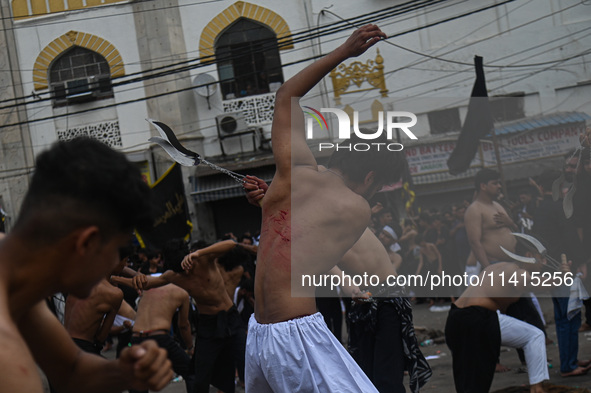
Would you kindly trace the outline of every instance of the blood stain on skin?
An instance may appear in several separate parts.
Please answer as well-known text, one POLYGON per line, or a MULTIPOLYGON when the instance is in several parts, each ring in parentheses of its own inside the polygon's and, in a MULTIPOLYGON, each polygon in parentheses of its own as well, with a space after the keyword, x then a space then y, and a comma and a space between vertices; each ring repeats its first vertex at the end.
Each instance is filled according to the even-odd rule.
POLYGON ((287 242, 291 242, 291 234, 290 223, 288 218, 289 212, 284 210, 279 210, 277 214, 270 217, 269 218, 270 223, 274 232, 279 236, 282 241, 287 242))
POLYGON ((19 365, 19 370, 26 376, 28 376, 29 372, 28 370, 25 366, 19 365))

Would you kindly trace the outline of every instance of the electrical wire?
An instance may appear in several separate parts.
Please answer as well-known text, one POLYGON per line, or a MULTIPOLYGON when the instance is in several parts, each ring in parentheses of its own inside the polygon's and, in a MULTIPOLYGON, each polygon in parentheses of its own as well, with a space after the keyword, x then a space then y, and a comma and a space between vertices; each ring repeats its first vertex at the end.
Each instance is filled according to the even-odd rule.
MULTIPOLYGON (((144 76, 137 79, 130 79, 114 84, 113 87, 129 83, 134 83, 143 80, 145 80, 167 75, 170 73, 176 73, 203 66, 212 65, 209 62, 205 64, 200 64, 193 67, 186 67, 186 69, 175 69, 167 72, 155 74, 148 76, 144 76)), ((126 75, 120 78, 128 78, 134 75, 145 75, 146 73, 162 69, 168 68, 172 66, 201 60, 204 58, 198 58, 196 59, 187 60, 149 70, 142 71, 126 75)), ((386 41, 390 44, 423 56, 435 58, 446 62, 446 60, 411 50, 386 41)), ((320 12, 328 12, 334 15, 344 23, 355 26, 355 24, 350 20, 346 20, 330 11, 324 10, 320 12)), ((415 8, 411 9, 415 11, 417 6, 422 6, 439 3, 442 0, 438 1, 431 0, 424 4, 413 4, 415 8)), ((526 67, 544 64, 549 64, 552 62, 543 62, 545 63, 531 64, 524 64, 518 65, 515 67, 526 67)), ((353 19, 366 18, 366 15, 372 15, 375 17, 376 13, 370 13, 356 17, 353 19)), ((6 102, 18 100, 18 98, 5 100, 0 102, 6 102)), ((227 57, 226 59, 216 59, 217 62, 224 61, 228 61, 227 57)), ((53 98, 49 97, 41 100, 50 100, 53 98)), ((387 11, 391 13, 393 11, 388 7, 387 11)), ((455 62, 468 65, 470 63, 455 62)), ((496 66, 506 68, 511 66, 496 66)), ((37 98, 37 97, 26 96, 29 98, 37 98)), ((268 48, 262 48, 262 52, 268 48)), ((579 54, 572 57, 577 57, 582 54, 579 54)), ((344 30, 346 29, 339 29, 339 32, 344 30)), ((367 18, 361 21, 366 22, 367 18)), ((113 80, 120 79, 118 78, 114 78, 113 80)), ((377 16, 384 14, 383 12, 377 16)), ((334 27, 334 24, 329 25, 334 27)), ((400 12, 400 10, 396 10, 395 11, 400 12)), ((435 22, 438 24, 442 22, 435 22)), ((4 109, 1 106, 0 109, 4 109)), ((285 44, 289 45, 290 43, 285 44)))
MULTIPOLYGON (((211 56, 204 56, 194 59, 189 59, 162 66, 125 75, 111 80, 124 79, 128 80, 113 84, 115 87, 122 84, 133 83, 139 80, 151 79, 171 73, 176 73, 217 63, 232 60, 232 56, 211 58, 211 56), (185 65, 194 62, 201 62, 195 65, 182 67, 158 73, 147 75, 152 72, 164 70, 181 65, 185 65), (136 75, 144 75, 137 79, 127 79, 136 75)), ((282 37, 283 43, 276 46, 280 49, 301 42, 307 41, 316 38, 348 30, 350 29, 342 22, 336 22, 318 29, 309 29, 282 37)), ((432 3, 437 3, 445 0, 424 0, 420 2, 413 1, 384 9, 376 13, 370 13, 354 17, 353 20, 367 22, 380 20, 386 16, 383 15, 390 15, 394 12, 398 14, 403 11, 408 12, 421 8, 432 3), (410 3, 413 8, 402 9, 410 3)), ((275 42, 270 42, 260 48, 259 52, 263 52, 275 46, 275 42)), ((12 98, 1 102, 16 101, 21 98, 12 98)), ((35 98, 32 94, 24 98, 35 98)), ((51 100, 51 97, 44 100, 51 100)))
MULTIPOLYGON (((104 107, 91 108, 88 110, 78 111, 71 114, 83 113, 94 110, 98 110, 110 107, 114 105, 102 106, 104 107)), ((147 97, 139 99, 127 101, 119 104, 123 104, 140 101, 152 98, 162 96, 160 95, 153 96, 147 97)), ((314 56, 292 63, 286 64, 283 66, 287 66, 314 59, 320 56, 314 56)), ((170 94, 187 90, 195 88, 195 86, 191 86, 190 88, 187 88, 165 93, 164 95, 170 94)), ((55 117, 51 116, 46 118, 36 119, 35 118, 33 122, 45 120, 50 119, 55 117)), ((23 124, 28 122, 27 120, 26 122, 14 123, 6 126, 11 126, 23 124)), ((133 83, 138 82, 144 80, 142 79, 138 80, 128 81, 128 83, 133 83)), ((473 14, 476 11, 472 11, 469 13, 463 14, 462 16, 473 14)), ((430 25, 422 27, 424 28, 430 27, 430 25)), ((562 62, 567 60, 565 59, 559 61, 562 62)), ((438 21, 437 24, 441 23, 441 21, 438 21)), ((416 31, 416 29, 412 29, 412 31, 416 31)), ((113 86, 118 86, 119 84, 115 85, 113 86)), ((398 71, 395 70, 391 72, 398 71)), ((62 115, 57 115, 60 117, 62 115)), ((505 3, 501 3, 500 5, 505 3)), ((485 7, 488 9, 489 7, 485 7)))

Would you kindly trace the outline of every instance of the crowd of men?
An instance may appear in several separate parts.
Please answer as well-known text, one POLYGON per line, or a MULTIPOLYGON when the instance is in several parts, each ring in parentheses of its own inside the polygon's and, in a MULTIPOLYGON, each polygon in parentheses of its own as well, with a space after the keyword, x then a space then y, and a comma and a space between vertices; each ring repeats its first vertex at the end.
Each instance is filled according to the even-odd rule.
MULTIPOLYGON (((486 392, 493 381, 501 344, 522 349, 532 393, 543 393, 542 382, 548 378, 543 327, 531 287, 524 282, 503 289, 494 281, 513 273, 530 277, 549 267, 563 274, 578 273, 585 280, 591 222, 588 205, 591 181, 588 147, 568 154, 563 173, 544 173, 518 207, 501 203, 499 174, 486 168, 475 175, 473 200, 452 207, 407 218, 401 226, 395 211, 380 203, 371 205, 372 196, 400 179, 405 169, 404 153, 380 149, 373 151, 335 150, 326 166, 319 165, 304 136, 304 116, 298 101, 343 60, 360 55, 386 36, 375 24, 358 28, 347 41, 285 82, 276 94, 272 139, 276 173, 270 185, 251 175, 244 182, 247 200, 262 209, 259 244, 247 237, 190 246, 180 238, 167 241, 160 252, 134 253, 129 244, 133 228, 149 225, 149 190, 135 167, 121 154, 96 141, 84 138, 58 143, 38 157, 35 174, 15 225, 0 243, 0 348, 0 377, 7 392, 43 392, 36 365, 44 371, 54 392, 92 392, 161 390, 177 374, 183 377, 188 392, 208 392, 211 384, 224 393, 234 393, 237 380, 249 392, 405 392, 405 377, 410 391, 419 392, 433 374, 414 336, 411 300, 430 299, 433 311, 449 310, 445 339, 452 352, 455 387, 458 392, 486 392), (439 274, 443 271, 492 277, 487 285, 457 289, 448 296, 433 297, 421 289, 385 284, 390 276, 439 274), (349 342, 344 346, 339 337, 341 327, 332 293, 321 293, 315 287, 302 285, 302 275, 343 274, 371 274, 378 282, 359 286, 343 285, 335 295, 346 299, 349 342), (108 334, 118 337, 118 352, 115 360, 104 359, 100 353, 108 334), (535 234, 544 244, 521 234, 535 234), (560 261, 563 253, 572 262, 560 261), (452 304, 442 308, 448 297, 452 304)), ((577 354, 581 311, 569 307, 569 285, 552 287, 562 375, 566 377, 588 373, 591 362, 579 361, 577 354)), ((376 145, 387 142, 384 135, 375 139, 376 145)), ((354 133, 350 143, 363 141, 354 133)))

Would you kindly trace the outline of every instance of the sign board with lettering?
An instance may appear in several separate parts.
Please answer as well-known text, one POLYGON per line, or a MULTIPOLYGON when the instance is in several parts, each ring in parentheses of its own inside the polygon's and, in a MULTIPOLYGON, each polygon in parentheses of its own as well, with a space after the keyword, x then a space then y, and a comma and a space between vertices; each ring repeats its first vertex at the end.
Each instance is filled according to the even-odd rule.
MULTIPOLYGON (((579 145, 579 136, 585 132, 585 123, 581 122, 537 129, 516 134, 501 135, 497 137, 502 164, 529 161, 562 155, 579 145)), ((419 175, 448 171, 447 160, 455 146, 455 140, 450 140, 418 145, 404 145, 411 175, 419 175)), ((491 141, 480 141, 480 148, 485 167, 496 166, 494 147, 491 141)), ((482 167, 480 154, 477 154, 470 167, 482 167)))

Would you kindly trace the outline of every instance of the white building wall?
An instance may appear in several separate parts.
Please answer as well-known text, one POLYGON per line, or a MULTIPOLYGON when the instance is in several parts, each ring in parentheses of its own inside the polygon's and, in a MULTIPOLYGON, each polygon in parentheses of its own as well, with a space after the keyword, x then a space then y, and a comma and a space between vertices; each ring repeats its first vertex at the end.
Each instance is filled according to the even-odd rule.
MULTIPOLYGON (((371 119, 370 105, 377 99, 386 110, 405 110, 415 112, 420 119, 415 132, 424 141, 430 136, 426 113, 432 110, 459 105, 462 120, 475 77, 473 63, 474 55, 484 56, 484 65, 504 66, 545 63, 528 67, 485 68, 489 96, 522 92, 526 94, 525 107, 526 115, 567 111, 591 112, 591 84, 580 84, 591 80, 591 53, 562 62, 560 60, 588 51, 591 46, 591 5, 579 0, 519 0, 446 23, 398 36, 376 46, 360 57, 346 62, 375 60, 378 48, 383 59, 388 97, 380 97, 378 90, 342 95, 342 103, 360 112, 360 121, 371 119)), ((92 34, 104 39, 116 47, 123 59, 126 75, 141 71, 140 50, 133 12, 133 3, 123 3, 14 22, 24 92, 33 91, 32 69, 38 55, 50 42, 71 30, 92 34)), ((130 104, 123 103, 145 97, 146 91, 140 82, 114 88, 115 98, 54 109, 48 101, 27 105, 28 117, 32 120, 107 104, 118 104, 112 108, 30 124, 33 151, 37 154, 56 140, 58 130, 77 125, 117 120, 122 134, 123 151, 140 152, 149 148, 148 138, 154 133, 144 120, 150 113, 146 100, 130 104)), ((270 9, 282 17, 294 34, 319 26, 327 26, 340 21, 333 13, 343 18, 351 18, 364 14, 373 14, 406 1, 376 0, 369 1, 347 0, 334 1, 318 0, 251 0, 253 4, 270 9)), ((195 111, 197 124, 183 124, 180 131, 191 130, 182 137, 193 138, 191 147, 208 157, 221 154, 214 118, 223 112, 223 102, 219 87, 209 100, 194 94, 194 104, 184 106, 182 110, 195 111)), ((498 0, 450 1, 376 22, 390 36, 502 2, 498 0)), ((199 3, 188 0, 178 0, 182 34, 188 59, 199 58, 199 41, 204 27, 215 17, 233 4, 233 0, 199 3)), ((294 48, 280 51, 284 80, 288 79, 311 62, 291 64, 333 50, 351 34, 352 29, 296 44, 294 48)), ((314 108, 335 106, 332 83, 327 77, 301 103, 314 108)), ((188 73, 191 80, 205 72, 218 79, 217 67, 210 65, 191 69, 188 73)), ((227 152, 234 153, 241 151, 237 137, 223 141, 227 152)), ((179 59, 153 59, 153 66, 163 65, 179 59)), ((269 136, 270 124, 264 124, 265 134, 269 136)), ((241 140, 248 147, 249 136, 241 140)), ((42 97, 47 97, 47 91, 42 91, 42 97)), ((157 2, 164 7, 169 3, 157 2)))
MULTIPOLYGON (((114 45, 122 57, 126 75, 140 71, 139 57, 132 9, 128 3, 74 11, 22 21, 15 22, 17 45, 25 92, 33 92, 33 67, 38 56, 47 45, 57 38, 72 30, 94 35, 103 39, 114 45)), ((138 150, 147 148, 150 135, 148 124, 144 120, 147 116, 145 102, 133 103, 95 111, 32 123, 30 127, 35 155, 57 140, 57 131, 77 126, 118 120, 122 136, 123 150, 138 150)), ((107 105, 119 104, 145 96, 141 82, 114 88, 114 98, 56 108, 52 108, 51 101, 44 101, 27 106, 30 119, 39 119, 107 105)), ((35 92, 43 97, 48 97, 48 89, 35 92)))
MULTIPOLYGON (((576 0, 541 0, 534 2, 522 0, 500 6, 446 23, 393 38, 376 46, 384 60, 388 98, 380 98, 376 90, 343 96, 343 104, 361 112, 360 119, 370 119, 370 105, 376 98, 387 108, 403 109, 404 105, 410 105, 415 112, 424 113, 432 109, 427 103, 421 111, 421 97, 450 98, 450 106, 456 97, 464 100, 469 96, 474 78, 473 66, 431 59, 400 48, 404 47, 422 54, 472 65, 474 55, 483 56, 485 65, 491 64, 500 66, 551 62, 586 51, 591 45, 589 25, 591 8, 576 0), (409 97, 416 102, 408 104, 409 97)), ((17 22, 17 40, 25 91, 32 91, 32 67, 38 54, 53 40, 71 30, 94 34, 112 43, 119 51, 124 60, 126 75, 141 70, 131 4, 124 3, 17 22)), ((555 90, 591 79, 587 62, 591 61, 591 54, 561 63, 519 68, 485 68, 489 95, 500 95, 518 92, 536 95, 536 103, 527 107, 550 111, 558 107, 570 110, 556 102, 555 90)), ((147 112, 145 101, 133 104, 119 105, 115 108, 86 113, 79 119, 71 115, 68 120, 43 121, 31 125, 32 138, 36 153, 55 140, 57 129, 79 123, 89 123, 118 119, 122 134, 124 150, 140 150, 146 148, 150 130, 146 122, 147 112)), ((341 20, 323 8, 343 18, 349 18, 368 13, 375 13, 382 9, 402 2, 380 1, 364 2, 345 0, 333 3, 322 0, 305 0, 278 2, 268 0, 250 2, 270 9, 285 19, 292 34, 341 20)), ((488 0, 446 2, 383 20, 377 23, 389 36, 498 3, 488 0)), ((231 0, 201 4, 180 0, 179 5, 188 58, 199 58, 199 40, 206 24, 232 4, 231 0)), ((206 157, 221 154, 214 117, 222 112, 222 98, 219 89, 210 97, 210 110, 204 97, 195 95, 198 123, 197 128, 204 135, 203 150, 206 157)), ((295 48, 280 51, 282 64, 288 64, 321 53, 328 53, 345 40, 352 30, 321 37, 320 45, 316 40, 296 43, 295 48)), ((28 106, 31 118, 42 118, 61 113, 106 104, 109 100, 54 109, 46 102, 28 106)), ((141 97, 145 94, 140 82, 115 88, 114 105, 141 97)), ((334 104, 331 82, 326 80, 327 97, 320 97, 321 84, 302 103, 315 108, 334 104)), ((203 72, 218 78, 216 66, 211 65, 191 69, 191 80, 203 72)), ((288 79, 310 62, 283 67, 284 78, 288 79)), ((364 62, 375 57, 376 52, 374 47, 356 60, 364 62)), ((224 142, 230 152, 235 152, 239 144, 237 139, 224 142)), ((247 137, 242 139, 244 144, 250 143, 247 137)), ((271 126, 266 125, 267 134, 271 126)))

